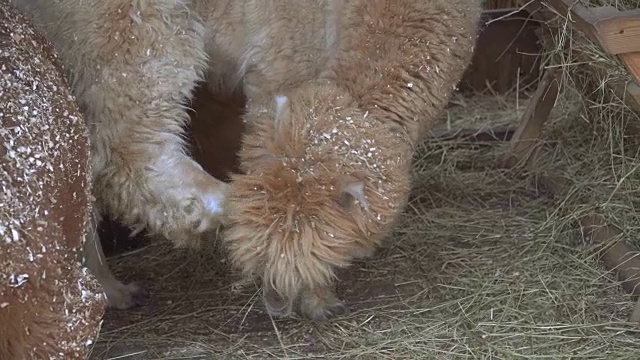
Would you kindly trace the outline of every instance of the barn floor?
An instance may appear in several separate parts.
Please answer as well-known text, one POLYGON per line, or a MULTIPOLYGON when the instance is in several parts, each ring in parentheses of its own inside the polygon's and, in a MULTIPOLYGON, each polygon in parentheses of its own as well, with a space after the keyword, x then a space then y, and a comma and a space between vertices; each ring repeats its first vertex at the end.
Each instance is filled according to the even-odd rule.
MULTIPOLYGON (((554 161, 546 161, 533 173, 498 170, 497 159, 505 148, 497 143, 474 143, 457 140, 425 142, 416 157, 414 195, 395 234, 372 260, 357 263, 341 275, 337 293, 348 303, 351 314, 321 325, 301 319, 271 320, 265 312, 254 284, 240 283, 214 245, 200 253, 172 250, 170 244, 160 241, 110 259, 115 272, 123 279, 135 280, 152 294, 149 305, 128 311, 110 311, 106 314, 100 339, 93 350, 91 359, 344 358, 382 359, 545 358, 637 359, 640 348, 640 327, 624 323, 633 306, 632 298, 622 291, 614 276, 606 272, 595 258, 592 245, 575 230, 575 215, 597 206, 606 217, 625 229, 625 235, 640 245, 640 225, 638 219, 640 176, 633 172, 639 163, 638 139, 622 136, 623 124, 606 131, 607 119, 590 119, 582 102, 569 90, 559 102, 545 136, 554 161), (576 184, 567 198, 552 198, 537 182, 539 174, 560 174, 571 178, 576 184)), ((437 126, 477 128, 515 124, 526 103, 514 95, 497 96, 481 95, 470 97, 457 96, 437 126)))

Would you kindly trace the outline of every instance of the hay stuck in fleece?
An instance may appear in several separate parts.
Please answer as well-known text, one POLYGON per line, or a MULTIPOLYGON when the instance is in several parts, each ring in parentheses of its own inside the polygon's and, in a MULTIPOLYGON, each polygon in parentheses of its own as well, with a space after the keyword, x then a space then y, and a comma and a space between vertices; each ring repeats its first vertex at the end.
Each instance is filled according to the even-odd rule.
MULTIPOLYGON (((563 81, 560 98, 543 135, 547 155, 531 172, 498 170, 498 158, 506 148, 497 143, 468 143, 457 140, 424 142, 415 158, 413 195, 399 227, 372 261, 358 263, 347 272, 339 274, 338 294, 344 298, 352 313, 322 325, 301 319, 271 320, 266 314, 254 284, 237 283, 218 249, 197 254, 167 251, 172 245, 159 243, 114 259, 114 270, 124 277, 139 279, 154 293, 154 303, 143 309, 107 313, 101 336, 92 358, 156 359, 161 358, 307 358, 311 356, 350 359, 567 358, 636 359, 640 350, 640 327, 626 322, 634 303, 613 275, 603 268, 594 253, 597 246, 581 236, 575 219, 596 209, 612 224, 622 229, 626 240, 635 248, 640 247, 640 172, 640 135, 631 131, 640 126, 639 117, 602 86, 603 81, 628 76, 618 62, 592 50, 590 65, 562 55, 563 81), (554 197, 537 181, 541 175, 552 174, 572 180, 567 197, 554 197), (588 66, 616 66, 605 80, 594 77, 588 66)), ((524 96, 510 95, 493 98, 457 98, 439 121, 453 128, 516 124, 526 104, 524 96)), ((560 40, 572 42, 572 48, 594 49, 568 28, 560 40)))
POLYGON ((28 18, 6 2, 0 1, 0 359, 85 359, 99 332, 105 303, 102 287, 81 263, 82 250, 91 227, 91 196, 89 139, 85 121, 67 86, 57 54, 28 18))

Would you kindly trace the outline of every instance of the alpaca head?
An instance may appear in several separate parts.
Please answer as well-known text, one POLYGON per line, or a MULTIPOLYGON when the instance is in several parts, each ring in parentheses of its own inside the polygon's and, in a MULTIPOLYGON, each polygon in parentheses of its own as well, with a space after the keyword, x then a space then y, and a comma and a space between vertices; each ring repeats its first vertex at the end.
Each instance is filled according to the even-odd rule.
POLYGON ((261 106, 251 104, 246 115, 247 130, 240 156, 244 173, 232 178, 226 207, 228 226, 224 238, 230 251, 233 263, 248 276, 257 276, 262 279, 265 305, 272 315, 287 315, 299 301, 317 304, 311 307, 302 305, 308 317, 320 318, 327 314, 322 308, 331 305, 317 299, 304 299, 320 289, 327 289, 332 285, 335 268, 348 266, 353 259, 371 255, 379 242, 391 229, 392 224, 405 204, 409 189, 409 163, 411 154, 401 134, 359 109, 348 95, 328 82, 310 82, 261 106))

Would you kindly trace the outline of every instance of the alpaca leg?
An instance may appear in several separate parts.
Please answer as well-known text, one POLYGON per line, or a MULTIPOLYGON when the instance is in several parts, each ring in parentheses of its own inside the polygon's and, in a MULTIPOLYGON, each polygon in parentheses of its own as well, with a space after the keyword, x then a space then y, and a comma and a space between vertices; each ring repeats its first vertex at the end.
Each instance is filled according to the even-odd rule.
POLYGON ((97 216, 94 216, 94 220, 86 240, 85 247, 85 259, 86 265, 102 286, 107 300, 107 305, 112 308, 121 309, 127 309, 139 305, 143 305, 145 299, 144 295, 136 284, 132 283, 128 284, 124 284, 116 279, 112 273, 106 261, 97 231, 97 216))

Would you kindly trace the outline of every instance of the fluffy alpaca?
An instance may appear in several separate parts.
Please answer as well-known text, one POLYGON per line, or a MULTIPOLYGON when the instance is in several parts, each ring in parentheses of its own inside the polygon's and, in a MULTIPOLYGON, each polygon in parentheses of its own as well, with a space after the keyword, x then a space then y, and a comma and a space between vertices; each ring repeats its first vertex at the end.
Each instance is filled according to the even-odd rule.
POLYGON ((225 207, 227 227, 223 238, 229 248, 233 263, 247 275, 262 277, 265 304, 270 314, 285 316, 295 309, 315 319, 326 319, 346 311, 345 307, 331 290, 336 268, 348 266, 352 259, 371 255, 378 244, 392 229, 394 223, 406 204, 410 188, 410 164, 414 149, 432 121, 442 110, 470 62, 477 35, 481 4, 476 0, 393 1, 389 0, 306 0, 260 1, 198 0, 195 7, 206 19, 206 50, 218 61, 207 75, 213 91, 231 92, 238 83, 248 96, 246 131, 240 156, 243 173, 232 178, 225 207))
MULTIPOLYGON (((92 155, 94 191, 99 214, 107 214, 134 229, 147 228, 152 235, 161 235, 171 240, 178 246, 198 245, 202 234, 219 226, 226 185, 209 175, 185 153, 183 133, 188 116, 185 106, 196 84, 202 77, 207 58, 204 49, 202 24, 182 0, 13 0, 21 7, 30 13, 56 48, 68 72, 74 94, 89 123, 92 155)), ((89 265, 104 286, 110 307, 127 308, 136 304, 136 287, 124 285, 115 279, 101 257, 100 241, 95 241, 94 253, 88 253, 89 265)))
POLYGON ((85 359, 99 331, 105 304, 103 292, 96 280, 80 263, 84 238, 91 233, 91 175, 88 137, 86 125, 64 80, 60 65, 50 44, 36 32, 27 18, 16 11, 6 2, 0 0, 0 145, 0 276, 0 359, 85 359))

